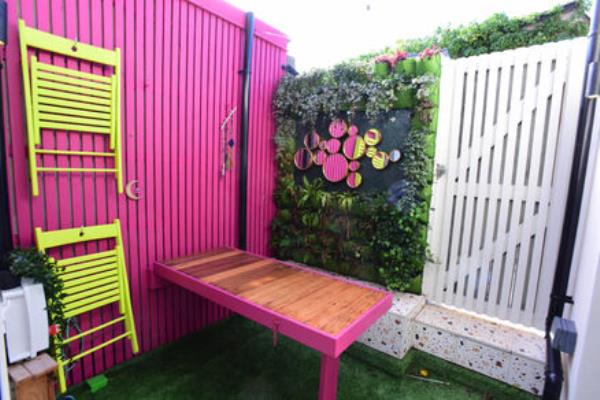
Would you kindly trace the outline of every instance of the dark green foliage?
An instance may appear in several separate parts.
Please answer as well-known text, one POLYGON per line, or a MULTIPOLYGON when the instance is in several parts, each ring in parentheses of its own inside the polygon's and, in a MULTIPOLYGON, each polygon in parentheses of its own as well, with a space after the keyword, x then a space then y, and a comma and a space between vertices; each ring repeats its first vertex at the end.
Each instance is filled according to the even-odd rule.
POLYGON ((28 249, 16 249, 10 252, 7 257, 7 264, 11 273, 17 277, 33 279, 37 283, 43 284, 46 299, 48 316, 50 324, 56 324, 62 327, 64 326, 64 307, 63 303, 64 295, 62 292, 64 285, 62 279, 59 278, 56 265, 46 254, 39 252, 35 249, 32 248, 28 249))
POLYGON ((307 125, 313 125, 319 115, 335 117, 344 112, 349 119, 358 111, 364 111, 368 117, 373 119, 383 112, 391 110, 396 102, 395 92, 403 88, 413 86, 411 79, 403 74, 392 74, 380 79, 375 79, 372 72, 372 66, 366 63, 340 64, 329 70, 317 70, 297 77, 285 76, 281 81, 274 100, 276 118, 280 121, 288 119, 298 120, 307 125))
MULTIPOLYGON (((524 17, 518 17, 512 18, 502 13, 498 13, 481 22, 475 22, 455 27, 439 27, 432 36, 414 39, 397 41, 397 48, 412 53, 416 53, 435 44, 441 48, 446 48, 452 58, 464 57, 489 53, 499 51, 563 40, 586 35, 590 27, 585 16, 585 12, 589 7, 589 1, 577 0, 577 8, 569 18, 562 20, 562 9, 559 5, 546 13, 537 13, 524 17)), ((365 61, 372 59, 379 54, 392 53, 394 49, 387 48, 380 51, 361 56, 357 59, 365 61)))
POLYGON ((271 246, 276 257, 291 260, 380 283, 391 289, 420 291, 413 282, 421 275, 428 253, 426 233, 430 192, 433 153, 427 151, 434 133, 431 128, 436 109, 437 79, 432 75, 421 75, 414 78, 402 73, 376 74, 365 64, 342 64, 329 71, 316 71, 296 77, 285 77, 280 84, 274 102, 278 126, 276 138, 279 176, 275 197, 278 211, 272 223, 271 246), (390 201, 388 192, 331 192, 324 190, 323 181, 304 179, 300 186, 294 180, 294 158, 297 121, 307 126, 314 125, 320 115, 352 119, 356 112, 364 111, 368 118, 376 119, 398 106, 397 94, 409 89, 415 98, 411 132, 403 150, 403 166, 406 173, 402 196, 390 201))

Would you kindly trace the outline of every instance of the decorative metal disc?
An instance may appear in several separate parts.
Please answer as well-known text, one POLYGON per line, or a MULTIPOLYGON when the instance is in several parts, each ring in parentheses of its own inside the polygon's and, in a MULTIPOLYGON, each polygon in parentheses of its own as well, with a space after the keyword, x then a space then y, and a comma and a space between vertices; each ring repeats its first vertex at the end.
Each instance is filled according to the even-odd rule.
POLYGON ((313 155, 308 149, 304 148, 299 148, 296 152, 294 156, 294 163, 296 167, 300 170, 305 170, 309 168, 312 164, 313 160, 313 155))
POLYGON ((386 168, 389 163, 389 157, 387 153, 383 151, 377 151, 374 155, 372 159, 372 164, 374 168, 378 170, 382 170, 386 168))
POLYGON ((326 146, 327 150, 330 154, 338 153, 341 147, 341 142, 337 139, 328 139, 327 142, 326 146))
POLYGON ((359 131, 358 127, 355 125, 350 125, 350 127, 348 129, 348 134, 349 136, 353 136, 358 135, 359 131))
POLYGON ((365 141, 367 145, 372 146, 374 146, 381 142, 382 137, 381 133, 378 129, 372 128, 365 133, 364 138, 365 141))
POLYGON ((389 155, 390 161, 394 163, 400 161, 402 155, 399 149, 394 149, 390 151, 389 155))
POLYGON ((346 184, 351 188, 356 188, 360 186, 362 182, 362 175, 358 172, 352 172, 347 176, 346 180, 346 184))
POLYGON ((312 150, 317 148, 319 145, 320 141, 320 137, 316 132, 312 132, 305 135, 304 139, 304 143, 307 148, 312 150))
POLYGON ((329 132, 331 136, 335 138, 339 138, 345 135, 348 130, 348 126, 346 122, 344 120, 340 119, 335 119, 330 123, 329 128, 329 132))
POLYGON ((313 158, 313 161, 315 165, 322 166, 327 156, 326 152, 322 150, 317 150, 317 151, 313 158))
POLYGON ((377 148, 373 146, 369 146, 366 151, 366 155, 368 158, 372 158, 375 154, 377 152, 377 148))
POLYGON ((346 157, 351 160, 355 160, 361 158, 364 154, 366 150, 366 146, 362 137, 356 135, 354 136, 350 136, 344 141, 343 148, 343 152, 346 157))
POLYGON ((336 153, 328 156, 323 164, 322 168, 324 177, 331 182, 338 182, 343 180, 347 176, 348 172, 348 162, 344 156, 340 153, 336 153))

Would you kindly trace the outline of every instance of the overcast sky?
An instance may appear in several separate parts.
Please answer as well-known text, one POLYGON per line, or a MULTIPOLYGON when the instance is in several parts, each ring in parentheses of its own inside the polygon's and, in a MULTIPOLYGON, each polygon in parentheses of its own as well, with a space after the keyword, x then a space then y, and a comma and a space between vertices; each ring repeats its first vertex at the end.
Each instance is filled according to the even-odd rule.
POLYGON ((304 71, 316 67, 326 67, 348 58, 362 54, 394 44, 397 39, 423 36, 432 33, 437 26, 457 25, 463 23, 482 20, 496 12, 504 12, 512 16, 518 16, 549 9, 569 0, 379 0, 227 0, 245 11, 253 11, 257 17, 287 34, 290 40, 289 53, 295 57, 297 70, 304 71))

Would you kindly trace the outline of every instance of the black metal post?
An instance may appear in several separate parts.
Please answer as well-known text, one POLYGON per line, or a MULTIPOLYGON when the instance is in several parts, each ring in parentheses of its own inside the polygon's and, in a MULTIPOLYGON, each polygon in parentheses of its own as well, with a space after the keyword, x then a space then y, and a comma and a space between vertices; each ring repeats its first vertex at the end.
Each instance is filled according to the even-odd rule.
POLYGON ((248 153, 249 119, 250 95, 252 57, 253 49, 254 25, 254 16, 252 12, 246 13, 245 34, 244 68, 241 72, 243 73, 243 92, 242 105, 241 134, 239 146, 240 155, 239 206, 239 216, 238 245, 240 249, 246 249, 247 245, 247 217, 248 153))
MULTIPOLYGON (((0 265, 1 267, 5 254, 13 248, 11 225, 9 215, 8 180, 7 182, 8 172, 6 156, 6 151, 4 131, 3 98, 3 81, 0 75, 0 265)), ((0 74, 2 73, 3 64, 2 64, 0 59, 0 74)))
POLYGON ((563 371, 560 352, 552 348, 550 334, 551 325, 555 316, 561 317, 566 303, 572 303, 572 298, 567 293, 572 263, 584 189, 591 141, 593 135, 594 113, 599 90, 598 69, 600 65, 600 43, 598 39, 598 27, 600 15, 600 3, 596 0, 593 7, 586 61, 586 76, 583 87, 581 107, 579 113, 572 167, 568 190, 568 194, 561 237, 549 307, 545 325, 547 356, 543 400, 558 400, 561 394, 563 379, 563 371))

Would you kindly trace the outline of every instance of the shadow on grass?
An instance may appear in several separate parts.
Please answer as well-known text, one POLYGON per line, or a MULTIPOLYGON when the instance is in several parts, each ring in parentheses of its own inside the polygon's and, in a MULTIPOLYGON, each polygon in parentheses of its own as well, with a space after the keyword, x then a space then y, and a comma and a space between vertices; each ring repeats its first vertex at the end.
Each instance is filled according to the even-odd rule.
MULTIPOLYGON (((96 399, 184 400, 188 399, 251 400, 283 399, 288 400, 315 400, 318 390, 319 368, 319 353, 282 336, 277 347, 272 346, 271 331, 237 316, 228 320, 136 358, 106 372, 109 381, 108 386, 93 395, 85 384, 74 387, 70 392, 77 400, 96 399)), ((502 383, 446 362, 424 353, 413 350, 402 360, 395 359, 356 343, 342 355, 338 392, 338 400, 412 399, 416 400, 501 399, 530 399, 534 397, 502 383), (428 370, 431 378, 445 383, 426 381, 411 377, 423 368, 428 370)))

